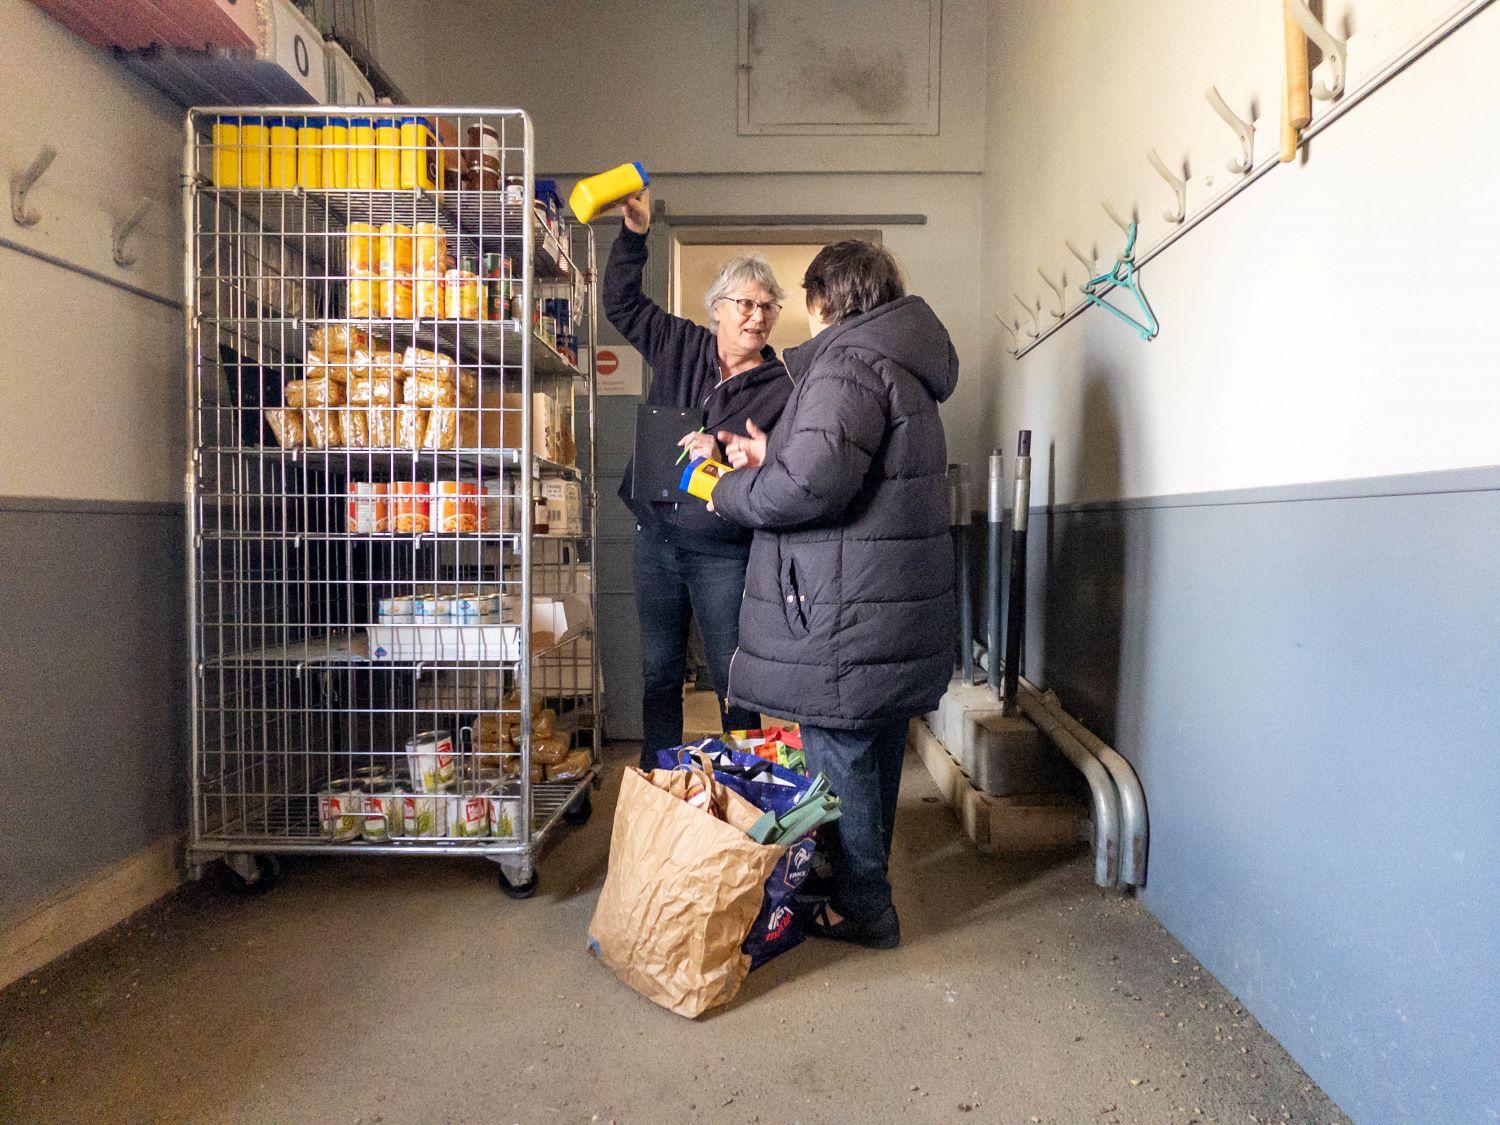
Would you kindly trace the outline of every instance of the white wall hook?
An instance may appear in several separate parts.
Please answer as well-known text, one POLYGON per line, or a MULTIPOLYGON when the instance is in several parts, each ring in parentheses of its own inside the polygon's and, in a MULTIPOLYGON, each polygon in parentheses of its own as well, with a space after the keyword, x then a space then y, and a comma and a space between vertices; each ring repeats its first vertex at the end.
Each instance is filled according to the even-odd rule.
POLYGON ((1071 240, 1065 240, 1066 247, 1085 268, 1084 278, 1080 282, 1080 287, 1098 272, 1097 253, 1092 252, 1087 256, 1074 245, 1071 240))
POLYGON ((1213 109, 1235 132, 1241 142, 1242 154, 1238 160, 1232 159, 1227 162, 1227 167, 1231 172, 1241 175, 1248 173, 1253 166, 1254 140, 1254 128, 1253 121, 1239 117, 1227 104, 1215 86, 1210 86, 1206 92, 1206 98, 1213 109))
POLYGON ((128 216, 114 224, 112 240, 113 257, 116 264, 121 267, 131 267, 137 260, 135 255, 126 253, 125 244, 151 207, 152 203, 150 199, 142 199, 128 216))
POLYGON ((1176 207, 1163 213, 1167 222, 1175 224, 1183 222, 1186 216, 1186 178, 1176 174, 1168 168, 1154 148, 1148 151, 1147 158, 1157 172, 1173 189, 1176 207))
POLYGON ((1040 336, 1039 325, 1034 307, 1028 304, 1017 294, 1013 293, 1013 297, 1030 319, 1033 324, 1026 334, 1029 339, 1036 339, 1040 336))
MULTIPOLYGON (((1065 284, 1060 285, 1053 282, 1049 276, 1038 267, 1037 273, 1056 296, 1057 304, 1056 308, 1052 315, 1057 319, 1061 320, 1066 315, 1065 284)), ((1065 283, 1066 275, 1062 277, 1065 283)))
POLYGON ((57 155, 57 151, 52 146, 43 146, 30 166, 25 172, 13 175, 10 182, 12 213, 13 221, 19 226, 33 226, 42 218, 39 212, 27 209, 26 202, 28 194, 45 173, 57 155))
POLYGON ((1003 318, 998 311, 993 314, 997 321, 1005 330, 1011 341, 1010 347, 1013 352, 1019 349, 1020 339, 1017 331, 1017 327, 1003 318))
POLYGON ((1342 95, 1345 87, 1347 64, 1347 42, 1332 35, 1314 16, 1309 9, 1308 0, 1287 0, 1286 9, 1305 35, 1317 45, 1329 66, 1330 82, 1319 82, 1311 91, 1314 97, 1323 100, 1332 100, 1342 95))
POLYGON ((1108 200, 1103 200, 1100 205, 1112 221, 1128 236, 1130 232, 1130 223, 1120 216, 1120 215, 1108 200))

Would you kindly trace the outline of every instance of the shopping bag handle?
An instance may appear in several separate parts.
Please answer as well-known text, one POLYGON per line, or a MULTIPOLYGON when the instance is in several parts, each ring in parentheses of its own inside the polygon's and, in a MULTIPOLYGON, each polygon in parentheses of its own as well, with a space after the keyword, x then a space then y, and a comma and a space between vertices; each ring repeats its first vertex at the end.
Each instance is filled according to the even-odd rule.
POLYGON ((712 761, 704 750, 699 749, 691 751, 691 759, 680 766, 688 773, 699 776, 703 779, 709 796, 710 814, 722 819, 722 812, 724 808, 724 795, 726 787, 717 781, 712 761))

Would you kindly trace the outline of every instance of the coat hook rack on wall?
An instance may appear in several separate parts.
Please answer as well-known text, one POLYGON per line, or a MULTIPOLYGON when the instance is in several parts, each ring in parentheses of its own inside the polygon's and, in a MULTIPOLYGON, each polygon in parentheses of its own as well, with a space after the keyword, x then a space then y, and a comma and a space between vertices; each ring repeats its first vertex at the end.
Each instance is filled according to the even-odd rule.
POLYGON ((10 181, 12 212, 13 221, 19 226, 33 226, 42 218, 39 212, 27 208, 26 203, 29 192, 43 176, 57 155, 56 149, 50 146, 43 146, 29 168, 24 172, 12 176, 10 181))
POLYGON ((135 255, 126 253, 125 245, 151 207, 152 203, 151 199, 143 198, 128 216, 114 224, 112 238, 113 259, 118 267, 127 268, 134 265, 137 259, 135 255))
POLYGON ((1087 256, 1074 245, 1071 240, 1065 240, 1065 245, 1072 255, 1083 265, 1085 270, 1083 279, 1080 283, 1080 288, 1087 282, 1088 278, 1097 271, 1097 253, 1093 252, 1087 256))
POLYGON ((1186 177, 1177 175, 1168 168, 1156 150, 1153 148, 1147 151, 1147 160, 1172 189, 1175 201, 1175 207, 1162 213, 1167 222, 1174 224, 1182 223, 1186 217, 1186 177))
POLYGON ((1066 315, 1066 301, 1065 297, 1066 291, 1066 274, 1062 275, 1064 284, 1056 284, 1039 266, 1036 272, 1056 297, 1056 308, 1052 314, 1055 319, 1061 320, 1066 315))
POLYGON ((1128 236, 1133 237, 1133 230, 1134 224, 1122 218, 1118 212, 1108 200, 1101 200, 1101 206, 1110 219, 1128 236))
POLYGON ((1347 42, 1334 36, 1313 15, 1308 6, 1308 0, 1286 0, 1286 11, 1302 30, 1305 35, 1317 45, 1329 67, 1330 81, 1326 83, 1321 81, 1312 89, 1312 95, 1321 100, 1332 100, 1341 96, 1345 88, 1347 68, 1347 42))
POLYGON ((1020 342, 1020 338, 1017 327, 1003 318, 998 311, 993 314, 997 321, 1005 330, 1011 340, 1010 349, 1013 353, 1019 349, 1020 342))
POLYGON ((1241 142, 1241 155, 1239 159, 1231 159, 1226 163, 1229 171, 1241 175, 1249 173, 1253 166, 1254 138, 1254 128, 1253 121, 1239 117, 1227 104, 1215 86, 1209 86, 1205 95, 1209 103, 1221 119, 1233 129, 1241 142))
POLYGON ((1034 307, 1030 305, 1017 294, 1013 293, 1013 297, 1032 322, 1031 327, 1027 332, 1027 338, 1036 340, 1040 334, 1039 324, 1034 307))

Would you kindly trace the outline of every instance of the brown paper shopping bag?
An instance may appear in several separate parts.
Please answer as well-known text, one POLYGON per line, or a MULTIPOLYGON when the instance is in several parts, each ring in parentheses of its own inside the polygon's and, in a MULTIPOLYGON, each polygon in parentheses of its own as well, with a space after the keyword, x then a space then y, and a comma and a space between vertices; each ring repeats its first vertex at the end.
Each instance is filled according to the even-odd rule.
POLYGON ((645 772, 632 767, 625 772, 615 815, 607 877, 590 928, 590 947, 621 979, 653 1002, 690 1018, 732 999, 749 970, 749 957, 740 948, 762 905, 765 881, 784 849, 755 843, 745 833, 761 814, 752 804, 699 768, 645 772), (690 791, 705 787, 724 819, 685 802, 690 791))

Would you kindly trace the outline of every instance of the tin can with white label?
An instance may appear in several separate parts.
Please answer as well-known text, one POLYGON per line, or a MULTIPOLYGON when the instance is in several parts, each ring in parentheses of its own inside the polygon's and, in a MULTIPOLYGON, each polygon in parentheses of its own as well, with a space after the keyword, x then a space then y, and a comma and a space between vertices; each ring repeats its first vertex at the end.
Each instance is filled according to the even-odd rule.
POLYGON ((419 838, 442 837, 447 835, 447 800, 443 797, 402 795, 403 815, 403 835, 408 838, 419 838))
POLYGON ((318 805, 320 832, 324 839, 333 843, 345 843, 358 839, 361 835, 362 823, 362 795, 359 783, 352 778, 334 780, 323 786, 318 793, 318 805))
POLYGON ((393 837, 401 837, 404 829, 404 810, 401 796, 397 794, 395 785, 387 780, 370 782, 364 789, 362 805, 362 831, 365 839, 382 843, 393 837))
POLYGON ((385 625, 404 625, 413 623, 413 598, 404 596, 380 599, 379 606, 379 623, 385 625))
POLYGON ((486 797, 489 816, 489 835, 493 837, 508 838, 517 836, 520 832, 521 818, 521 795, 518 787, 502 780, 489 783, 486 797))
POLYGON ((421 733, 408 740, 405 747, 408 766, 413 787, 418 792, 445 792, 451 787, 455 777, 455 765, 452 734, 447 731, 431 731, 421 733))
POLYGON ((489 805, 486 797, 478 794, 448 796, 447 804, 448 833, 452 836, 462 838, 476 838, 486 835, 489 824, 489 805))
POLYGON ((417 622, 432 625, 451 625, 454 620, 454 606, 453 599, 445 596, 424 596, 421 601, 421 611, 417 622))

